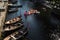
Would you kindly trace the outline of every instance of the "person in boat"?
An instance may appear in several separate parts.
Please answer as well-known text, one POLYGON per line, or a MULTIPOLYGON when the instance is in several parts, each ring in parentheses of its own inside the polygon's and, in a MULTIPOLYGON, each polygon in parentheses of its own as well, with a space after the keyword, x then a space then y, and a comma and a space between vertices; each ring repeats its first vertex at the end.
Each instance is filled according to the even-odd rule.
POLYGON ((25 10, 24 15, 27 19, 28 12, 26 11, 25 10))

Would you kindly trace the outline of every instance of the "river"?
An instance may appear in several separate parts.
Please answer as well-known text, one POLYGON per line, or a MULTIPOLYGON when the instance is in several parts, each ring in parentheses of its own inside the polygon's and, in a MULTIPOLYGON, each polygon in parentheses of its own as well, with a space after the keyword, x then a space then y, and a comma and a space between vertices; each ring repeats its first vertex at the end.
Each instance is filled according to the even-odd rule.
POLYGON ((27 24, 29 24, 28 29, 29 27, 29 30, 28 37, 33 40, 48 40, 47 33, 46 34, 46 29, 44 29, 45 27, 44 28, 44 23, 39 19, 35 16, 34 15, 30 15, 26 18, 28 19, 25 19, 24 14, 25 11, 29 11, 29 9, 33 8, 34 4, 33 3, 28 1, 28 0, 27 1, 19 0, 18 0, 18 4, 22 4, 23 7, 18 9, 18 12, 14 13, 8 13, 7 16, 6 21, 14 18, 18 16, 20 16, 21 13, 22 17, 22 18, 24 22, 25 27, 27 27, 27 24))

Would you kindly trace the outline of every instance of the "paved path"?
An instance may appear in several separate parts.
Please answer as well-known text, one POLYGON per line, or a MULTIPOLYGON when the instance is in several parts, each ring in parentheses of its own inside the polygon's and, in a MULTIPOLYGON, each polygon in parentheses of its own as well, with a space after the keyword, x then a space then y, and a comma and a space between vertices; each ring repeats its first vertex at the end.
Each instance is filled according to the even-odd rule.
POLYGON ((0 35, 1 37, 1 32, 2 32, 5 19, 7 11, 8 2, 0 2, 0 9, 3 7, 6 9, 3 11, 0 10, 0 35))

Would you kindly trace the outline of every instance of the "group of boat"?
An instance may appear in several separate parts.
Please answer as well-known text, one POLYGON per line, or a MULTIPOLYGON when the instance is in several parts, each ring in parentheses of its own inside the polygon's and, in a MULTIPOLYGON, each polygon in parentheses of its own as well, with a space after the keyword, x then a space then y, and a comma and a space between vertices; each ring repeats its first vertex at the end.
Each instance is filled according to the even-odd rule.
POLYGON ((9 0, 8 11, 10 13, 19 11, 18 10, 18 8, 21 8, 23 6, 20 4, 18 4, 18 0, 9 0))
MULTIPOLYGON (((21 16, 18 16, 14 18, 9 20, 5 21, 3 28, 3 32, 8 32, 12 31, 14 32, 10 33, 11 34, 6 36, 6 38, 5 36, 3 40, 17 40, 25 36, 28 32, 28 31, 26 27, 24 27, 24 22, 22 20, 21 16)), ((6 12, 12 13, 17 12, 19 7, 22 7, 22 5, 19 5, 17 4, 18 0, 9 0, 9 4, 11 5, 8 5, 8 11, 6 12)), ((23 39, 26 40, 28 39, 23 39)))
POLYGON ((3 39, 6 40, 16 40, 22 37, 27 34, 28 31, 26 27, 25 29, 23 22, 21 18, 21 16, 19 16, 17 17, 12 19, 5 22, 5 24, 3 28, 3 32, 4 32, 8 31, 6 32, 16 30, 15 32, 14 32, 3 39), (19 29, 17 30, 15 29, 19 29))
POLYGON ((23 28, 21 29, 20 29, 6 37, 4 40, 17 40, 21 38, 26 34, 28 33, 27 28, 23 28))
POLYGON ((4 27, 3 28, 4 30, 2 31, 8 31, 16 29, 23 26, 23 22, 20 16, 16 17, 16 18, 6 21, 4 27))

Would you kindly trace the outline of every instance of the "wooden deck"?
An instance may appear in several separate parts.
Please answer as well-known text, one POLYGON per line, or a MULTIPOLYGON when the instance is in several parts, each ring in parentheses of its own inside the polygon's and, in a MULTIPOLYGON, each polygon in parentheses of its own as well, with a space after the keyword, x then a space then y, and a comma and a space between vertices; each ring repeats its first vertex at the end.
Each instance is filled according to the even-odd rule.
POLYGON ((4 24, 6 15, 7 13, 8 4, 8 0, 4 0, 6 1, 2 0, 2 1, 0 0, 0 37, 1 37, 1 36, 3 29, 4 24), (1 10, 5 10, 3 11, 1 11, 1 10))

